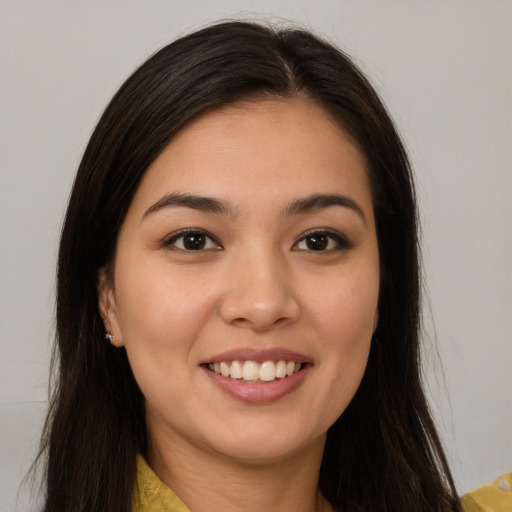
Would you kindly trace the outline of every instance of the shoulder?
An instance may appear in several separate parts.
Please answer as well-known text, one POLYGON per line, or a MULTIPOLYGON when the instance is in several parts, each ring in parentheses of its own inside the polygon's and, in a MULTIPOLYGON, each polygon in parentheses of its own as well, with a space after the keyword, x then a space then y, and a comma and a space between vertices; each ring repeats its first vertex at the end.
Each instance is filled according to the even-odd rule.
POLYGON ((189 510, 176 494, 154 473, 145 460, 140 454, 137 457, 137 473, 134 491, 133 512, 189 512, 189 510))
POLYGON ((492 484, 486 485, 474 491, 467 494, 463 497, 461 502, 463 512, 512 512, 512 472, 498 477, 492 484))

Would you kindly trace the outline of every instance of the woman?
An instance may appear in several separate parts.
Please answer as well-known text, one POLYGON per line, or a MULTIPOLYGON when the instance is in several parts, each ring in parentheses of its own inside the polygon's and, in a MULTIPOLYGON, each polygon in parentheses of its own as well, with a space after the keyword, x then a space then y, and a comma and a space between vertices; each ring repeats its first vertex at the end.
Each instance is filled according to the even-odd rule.
POLYGON ((47 511, 214 510, 379 510, 456 511, 461 506, 420 384, 418 331, 420 294, 416 207, 413 183, 405 151, 388 114, 371 86, 345 55, 309 34, 298 30, 277 31, 249 23, 224 23, 196 32, 165 47, 145 63, 122 85, 97 125, 79 167, 62 233, 58 272, 57 327, 58 377, 41 447, 47 454, 47 511))

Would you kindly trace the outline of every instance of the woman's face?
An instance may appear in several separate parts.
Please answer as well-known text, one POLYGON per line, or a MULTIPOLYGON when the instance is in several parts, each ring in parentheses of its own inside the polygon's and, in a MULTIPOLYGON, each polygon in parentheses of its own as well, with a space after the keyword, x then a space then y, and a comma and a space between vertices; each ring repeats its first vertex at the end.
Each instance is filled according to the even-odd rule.
POLYGON ((118 240, 113 283, 100 279, 100 306, 116 345, 125 346, 135 378, 145 398, 148 429, 154 448, 160 444, 205 450, 214 455, 252 462, 281 460, 313 445, 322 449, 326 431, 351 401, 363 376, 376 320, 379 289, 379 259, 371 195, 363 156, 347 136, 321 107, 304 100, 268 100, 228 106, 203 115, 182 129, 147 170, 129 209, 118 240))

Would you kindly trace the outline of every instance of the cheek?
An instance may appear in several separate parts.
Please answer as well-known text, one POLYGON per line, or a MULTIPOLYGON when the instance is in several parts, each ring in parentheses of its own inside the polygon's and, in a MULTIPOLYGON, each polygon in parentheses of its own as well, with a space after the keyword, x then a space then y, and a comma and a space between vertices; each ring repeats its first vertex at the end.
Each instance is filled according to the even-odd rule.
POLYGON ((126 277, 127 273, 121 274, 125 277, 117 283, 116 290, 119 300, 118 309, 124 344, 135 379, 147 401, 148 407, 152 404, 159 410, 166 410, 168 400, 175 404, 188 395, 188 372, 193 362, 190 355, 211 305, 208 296, 188 286, 186 280, 181 280, 177 277, 173 278, 162 272, 139 272, 126 277))
POLYGON ((213 295, 203 288, 193 286, 193 282, 183 274, 165 267, 152 269, 139 264, 135 267, 138 271, 132 271, 132 267, 123 270, 122 261, 118 261, 119 277, 116 283, 117 309, 123 342, 133 363, 139 365, 150 360, 157 366, 172 365, 177 354, 186 356, 191 349, 203 324, 209 316, 214 305, 213 295))
POLYGON ((356 392, 366 368, 372 337, 379 292, 379 279, 378 272, 355 272, 343 275, 329 286, 325 286, 322 294, 317 295, 316 301, 312 304, 315 329, 320 337, 319 342, 322 347, 322 371, 329 376, 325 399, 330 409, 332 422, 342 413, 356 392))
POLYGON ((142 256, 137 263, 123 265, 124 261, 120 260, 117 265, 116 280, 116 289, 121 318, 126 323, 141 324, 145 326, 162 324, 170 327, 186 320, 188 316, 196 314, 204 307, 204 303, 207 299, 204 289, 200 289, 179 269, 173 268, 157 260, 156 264, 150 259, 147 263, 142 256))
POLYGON ((379 293, 379 278, 378 271, 356 271, 343 273, 337 277, 329 279, 324 285, 316 287, 315 299, 311 301, 312 315, 316 320, 319 330, 325 334, 325 342, 334 349, 350 350, 360 345, 362 341, 371 339, 375 320, 379 293))

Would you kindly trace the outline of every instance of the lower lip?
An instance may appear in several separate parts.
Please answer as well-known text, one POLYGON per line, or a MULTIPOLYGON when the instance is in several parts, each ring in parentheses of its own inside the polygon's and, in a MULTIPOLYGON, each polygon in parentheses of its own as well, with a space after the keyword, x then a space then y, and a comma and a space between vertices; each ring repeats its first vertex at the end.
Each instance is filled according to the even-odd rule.
POLYGON ((220 388, 223 392, 240 401, 253 404, 265 404, 277 401, 294 391, 300 386, 306 377, 309 369, 309 364, 295 374, 280 379, 276 378, 274 381, 253 383, 245 381, 241 379, 234 379, 220 375, 206 368, 204 370, 213 383, 220 388))

